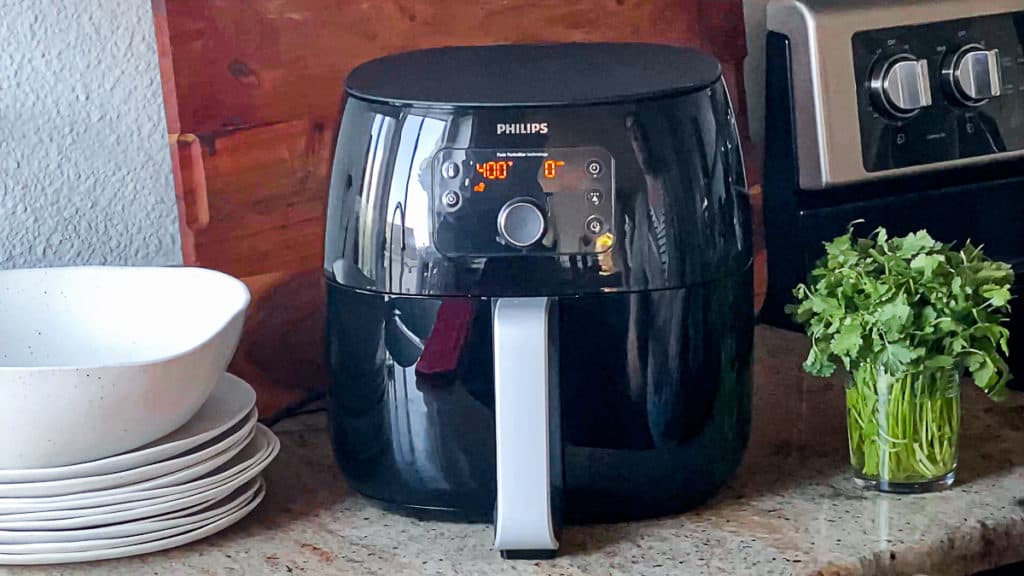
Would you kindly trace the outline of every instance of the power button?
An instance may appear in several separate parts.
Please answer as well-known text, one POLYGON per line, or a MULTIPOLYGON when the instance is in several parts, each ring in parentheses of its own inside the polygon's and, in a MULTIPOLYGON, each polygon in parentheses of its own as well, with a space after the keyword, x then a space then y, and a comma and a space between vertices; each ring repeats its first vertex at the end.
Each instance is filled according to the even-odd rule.
POLYGON ((461 204, 462 200, 461 194, 455 190, 449 190, 442 195, 442 202, 447 209, 452 210, 458 209, 461 204))

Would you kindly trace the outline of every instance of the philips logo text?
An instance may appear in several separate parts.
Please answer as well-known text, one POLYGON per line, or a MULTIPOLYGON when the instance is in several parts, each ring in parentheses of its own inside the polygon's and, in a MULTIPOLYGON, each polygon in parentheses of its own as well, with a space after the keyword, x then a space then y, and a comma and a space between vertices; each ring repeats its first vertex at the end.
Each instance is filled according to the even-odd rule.
POLYGON ((548 134, 548 122, 542 123, 503 123, 497 125, 497 135, 508 134, 548 134))

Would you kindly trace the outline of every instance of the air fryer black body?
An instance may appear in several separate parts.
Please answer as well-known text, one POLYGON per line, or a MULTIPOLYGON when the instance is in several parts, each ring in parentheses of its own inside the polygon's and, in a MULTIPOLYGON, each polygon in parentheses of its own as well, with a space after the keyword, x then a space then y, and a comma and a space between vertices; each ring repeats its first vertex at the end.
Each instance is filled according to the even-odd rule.
POLYGON ((565 45, 442 49, 408 54, 370 63, 350 76, 331 185, 326 241, 331 433, 337 459, 350 484, 362 494, 409 513, 466 520, 491 521, 496 498, 495 379, 492 304, 502 298, 548 298, 552 303, 552 355, 551 492, 554 515, 586 522, 665 514, 691 507, 709 498, 736 470, 749 436, 753 323, 749 204, 734 119, 717 62, 697 52, 649 45, 565 45), (503 241, 495 227, 503 206, 517 197, 539 206, 548 219, 544 240, 523 249, 503 241), (506 178, 487 178, 483 165, 512 158, 506 178), (557 162, 558 177, 546 179, 547 161, 557 162), (461 197, 453 210, 444 197, 452 189, 461 197))

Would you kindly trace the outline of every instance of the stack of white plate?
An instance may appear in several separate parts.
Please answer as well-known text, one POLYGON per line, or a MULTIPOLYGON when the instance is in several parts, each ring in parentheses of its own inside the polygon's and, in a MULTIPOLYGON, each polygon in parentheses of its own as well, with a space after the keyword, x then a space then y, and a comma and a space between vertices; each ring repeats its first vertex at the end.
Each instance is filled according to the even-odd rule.
POLYGON ((280 443, 271 431, 257 422, 254 391, 248 384, 231 374, 224 374, 203 406, 186 424, 164 437, 132 451, 102 459, 62 467, 0 470, 0 564, 44 564, 100 560, 153 552, 195 541, 228 527, 254 509, 264 496, 265 488, 260 473, 278 453, 280 443))

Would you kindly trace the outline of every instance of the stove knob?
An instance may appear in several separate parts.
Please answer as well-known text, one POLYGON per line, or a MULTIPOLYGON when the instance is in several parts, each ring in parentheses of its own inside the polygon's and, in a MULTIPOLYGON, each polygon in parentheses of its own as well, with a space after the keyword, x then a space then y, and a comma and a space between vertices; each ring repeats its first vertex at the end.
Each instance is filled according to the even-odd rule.
POLYGON ((524 199, 513 199, 506 204, 499 213, 497 226, 499 233, 506 243, 519 248, 525 248, 533 245, 543 238, 546 228, 546 219, 541 209, 531 201, 524 199))
POLYGON ((974 106, 982 104, 992 98, 1000 96, 1002 92, 1002 83, 1000 57, 999 50, 986 50, 980 46, 975 45, 966 47, 949 60, 943 71, 946 76, 953 94, 959 101, 965 104, 974 106))
POLYGON ((870 84, 872 97, 876 106, 882 113, 898 119, 909 118, 917 114, 922 109, 932 105, 931 85, 928 62, 924 60, 919 60, 907 53, 891 59, 873 70, 870 84))

